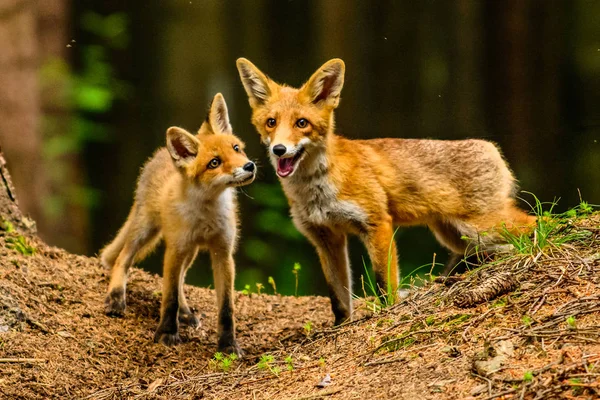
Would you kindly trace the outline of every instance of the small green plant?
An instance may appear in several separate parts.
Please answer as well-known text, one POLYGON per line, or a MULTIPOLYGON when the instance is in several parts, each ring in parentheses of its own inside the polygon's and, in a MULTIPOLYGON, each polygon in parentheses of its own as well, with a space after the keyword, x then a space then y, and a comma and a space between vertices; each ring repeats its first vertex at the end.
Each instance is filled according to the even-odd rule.
POLYGON ((307 321, 303 326, 304 331, 307 336, 310 335, 311 331, 312 331, 313 325, 311 321, 307 321))
POLYGON ((435 316, 431 315, 427 317, 425 321, 426 325, 429 326, 433 325, 435 322, 435 316))
POLYGON ((572 388, 572 392, 574 396, 578 396, 582 394, 583 393, 582 380, 579 378, 572 378, 568 380, 569 384, 569 385, 573 386, 572 388))
POLYGON ((273 277, 271 276, 269 276, 268 279, 269 286, 270 284, 273 289, 275 295, 276 293, 277 295, 277 290, 275 281, 273 277))
POLYGON ((566 320, 566 322, 568 326, 569 329, 575 329, 577 328, 576 323, 576 318, 573 316, 569 316, 566 320))
POLYGON ((286 364, 286 369, 289 371, 293 371, 294 369, 292 356, 290 355, 288 355, 284 360, 286 364))
POLYGON ((7 237, 6 239, 7 247, 20 253, 26 256, 30 256, 36 253, 36 248, 28 244, 24 236, 18 236, 16 237, 7 237))
POLYGON ((276 376, 278 376, 281 371, 279 367, 275 365, 274 364, 275 360, 273 355, 267 354, 261 356, 258 363, 257 364, 258 369, 268 371, 275 375, 276 376))
POLYGON ((584 231, 577 231, 573 232, 564 220, 586 215, 593 211, 594 206, 582 200, 579 205, 561 214, 552 213, 558 203, 558 198, 551 202, 542 202, 533 194, 529 192, 523 192, 532 196, 534 200, 533 204, 526 202, 530 207, 536 217, 536 224, 532 235, 525 233, 516 234, 511 231, 503 224, 501 228, 500 233, 505 240, 514 247, 515 251, 520 254, 535 254, 549 247, 558 247, 566 243, 582 239, 588 236, 590 232, 584 231))
POLYGON ((6 220, 3 219, 0 223, 0 230, 2 230, 6 232, 7 233, 11 233, 15 231, 14 226, 10 221, 6 220))
POLYGON ((524 373, 523 380, 525 382, 531 382, 533 379, 533 372, 531 371, 527 371, 524 373))
POLYGON ((237 354, 231 353, 233 354, 226 355, 220 352, 216 352, 210 362, 214 369, 222 370, 220 371, 224 372, 228 372, 233 364, 238 358, 237 354))
POLYGON ((298 289, 299 277, 299 273, 301 269, 301 264, 296 262, 293 267, 292 272, 294 274, 295 278, 295 295, 297 298, 298 294, 298 289))
POLYGON ((319 366, 322 368, 324 368, 326 364, 326 362, 324 358, 325 357, 320 357, 318 361, 319 366))
POLYGON ((525 327, 529 327, 531 326, 533 321, 530 316, 526 315, 523 315, 522 320, 523 325, 525 325, 525 327))
POLYGON ((244 289, 240 292, 244 295, 248 296, 251 292, 251 286, 248 284, 247 283, 244 287, 244 289))
POLYGON ((258 295, 262 294, 261 293, 261 291, 264 287, 262 283, 258 283, 254 284, 256 285, 258 295))

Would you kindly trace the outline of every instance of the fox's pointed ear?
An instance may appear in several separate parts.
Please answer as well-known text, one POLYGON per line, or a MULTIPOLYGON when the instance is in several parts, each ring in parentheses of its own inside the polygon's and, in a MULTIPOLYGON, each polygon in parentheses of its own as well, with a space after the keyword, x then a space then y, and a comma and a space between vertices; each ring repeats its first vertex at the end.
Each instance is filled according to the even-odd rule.
POLYGON ((198 152, 199 141, 191 134, 182 128, 176 127, 170 127, 167 131, 166 135, 167 139, 167 148, 173 160, 178 167, 184 167, 194 160, 198 152))
POLYGON ((221 93, 217 93, 213 99, 210 108, 207 120, 213 132, 222 134, 229 133, 229 134, 233 133, 232 127, 230 123, 227 106, 224 98, 221 93))
POLYGON ((342 59, 332 59, 321 66, 311 77, 308 81, 301 89, 308 97, 312 103, 320 105, 326 105, 334 108, 338 107, 341 91, 344 83, 345 65, 342 59))
POLYGON ((251 107, 255 107, 264 103, 271 95, 271 91, 269 87, 269 78, 264 74, 253 64, 248 60, 244 58, 239 58, 236 63, 242 83, 247 93, 251 107))

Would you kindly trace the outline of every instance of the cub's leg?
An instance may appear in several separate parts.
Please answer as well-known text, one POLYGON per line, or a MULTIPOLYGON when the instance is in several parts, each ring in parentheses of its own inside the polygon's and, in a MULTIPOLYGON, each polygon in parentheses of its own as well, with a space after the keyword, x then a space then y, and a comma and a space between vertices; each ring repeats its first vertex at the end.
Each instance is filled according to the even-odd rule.
POLYGON ((218 350, 225 353, 234 353, 241 356, 243 353, 236 340, 235 335, 234 306, 233 299, 234 289, 235 266, 232 254, 233 252, 233 244, 225 238, 220 237, 214 239, 209 242, 209 248, 216 292, 217 296, 218 310, 218 350))
POLYGON ((200 324, 198 317, 193 313, 187 302, 184 290, 184 283, 186 274, 193 262, 196 257, 198 250, 197 247, 189 260, 181 275, 179 286, 179 314, 178 318, 180 323, 193 327, 198 327, 200 324))
POLYGON ((177 243, 171 243, 167 242, 165 251, 163 273, 163 285, 160 321, 153 340, 169 346, 171 346, 181 342, 178 332, 179 325, 178 320, 178 315, 180 300, 180 288, 181 276, 185 267, 189 264, 189 259, 196 251, 194 246, 177 246, 177 243))
MULTIPOLYGON (((127 272, 135 260, 146 254, 154 248, 159 238, 159 229, 147 218, 135 213, 128 218, 116 240, 123 241, 123 245, 111 269, 111 277, 109 285, 108 292, 105 302, 105 312, 109 315, 123 315, 126 307, 126 292, 127 272), (119 237, 123 234, 123 238, 119 237)), ((112 242, 106 250, 112 252, 112 242)), ((107 261, 112 255, 106 254, 107 261)))
POLYGON ((374 269, 377 287, 379 291, 378 295, 383 298, 390 294, 395 299, 398 287, 398 266, 396 245, 393 239, 394 229, 391 216, 385 214, 381 219, 367 234, 362 236, 362 238, 366 246, 374 269))
POLYGON ((317 249, 321 264, 328 286, 331 303, 331 307, 335 317, 335 325, 339 325, 351 318, 353 309, 352 300, 352 294, 351 271, 348 256, 346 235, 334 231, 326 227, 311 225, 302 225, 298 224, 305 235, 317 249))

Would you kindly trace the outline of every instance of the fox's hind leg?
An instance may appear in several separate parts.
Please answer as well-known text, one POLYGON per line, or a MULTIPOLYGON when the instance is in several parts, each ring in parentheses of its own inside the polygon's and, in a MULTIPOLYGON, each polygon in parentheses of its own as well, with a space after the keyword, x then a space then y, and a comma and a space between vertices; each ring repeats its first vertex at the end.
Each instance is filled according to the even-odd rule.
POLYGON ((126 307, 126 302, 125 297, 126 291, 127 273, 134 261, 145 255, 155 247, 159 237, 159 228, 151 222, 149 218, 138 214, 132 211, 128 219, 121 230, 116 240, 123 234, 123 244, 121 250, 115 260, 111 270, 111 277, 109 285, 108 292, 105 302, 105 312, 109 315, 123 315, 126 307))
POLYGON ((443 274, 448 275, 465 272, 468 265, 476 261, 476 255, 470 256, 467 253, 468 244, 463 238, 461 232, 457 229, 456 225, 450 222, 442 220, 429 221, 428 225, 434 234, 439 243, 450 250, 450 255, 444 267, 443 274))
POLYGON ((193 263, 196 257, 198 250, 196 250, 186 262, 186 263, 180 277, 179 290, 179 313, 178 318, 180 323, 193 327, 197 327, 201 324, 197 316, 196 316, 188 305, 184 290, 184 286, 185 276, 187 272, 193 263))
POLYGON ((331 305, 335 318, 335 325, 339 325, 350 318, 352 313, 352 297, 351 274, 348 256, 346 235, 333 231, 327 227, 297 224, 305 235, 312 243, 316 247, 327 283, 331 301, 331 305))

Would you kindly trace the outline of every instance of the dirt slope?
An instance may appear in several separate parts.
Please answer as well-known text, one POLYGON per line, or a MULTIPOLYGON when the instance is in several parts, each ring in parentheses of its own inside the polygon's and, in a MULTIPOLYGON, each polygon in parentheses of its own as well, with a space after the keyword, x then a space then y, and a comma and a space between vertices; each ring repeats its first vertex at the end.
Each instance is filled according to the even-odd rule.
POLYGON ((367 398, 444 399, 467 398, 596 398, 600 392, 600 214, 577 221, 571 229, 588 232, 584 240, 534 256, 523 256, 494 263, 451 286, 433 282, 410 292, 410 296, 393 306, 373 314, 365 301, 357 301, 357 320, 347 325, 332 329, 328 299, 317 297, 291 297, 237 294, 236 304, 238 337, 247 357, 232 361, 229 369, 213 357, 216 350, 216 312, 214 291, 187 286, 189 299, 202 317, 201 329, 183 328, 184 344, 171 349, 151 342, 158 321, 160 278, 135 269, 130 278, 127 316, 121 319, 107 317, 102 312, 107 275, 96 259, 77 256, 48 246, 32 236, 2 230, 0 240, 0 397, 36 399, 51 398, 210 398, 289 399, 308 398, 357 399, 367 398), (458 308, 453 302, 472 301, 481 287, 503 290, 512 290, 481 304, 458 308), (329 373, 332 383, 323 389, 315 386, 329 373), (499 275, 502 281, 513 279, 508 285, 493 286, 499 275), (497 274, 508 271, 511 278, 497 274), (35 249, 34 255, 23 254, 35 249))

